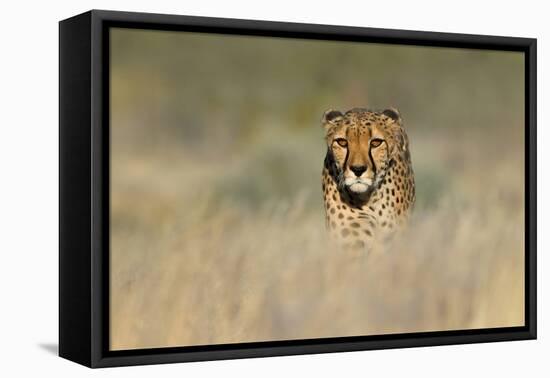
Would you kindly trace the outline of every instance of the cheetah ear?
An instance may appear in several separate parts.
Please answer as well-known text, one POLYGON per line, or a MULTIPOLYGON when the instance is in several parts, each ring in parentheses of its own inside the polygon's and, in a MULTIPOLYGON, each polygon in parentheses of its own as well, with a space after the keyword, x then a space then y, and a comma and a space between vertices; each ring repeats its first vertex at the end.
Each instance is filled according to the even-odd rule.
POLYGON ((331 128, 336 125, 337 122, 343 118, 343 114, 339 111, 330 109, 324 112, 321 122, 323 127, 324 127, 325 131, 327 131, 331 128))
POLYGON ((399 112, 396 108, 390 107, 392 108, 385 109, 382 113, 396 122, 400 124, 402 123, 401 120, 402 122, 401 116, 399 112))

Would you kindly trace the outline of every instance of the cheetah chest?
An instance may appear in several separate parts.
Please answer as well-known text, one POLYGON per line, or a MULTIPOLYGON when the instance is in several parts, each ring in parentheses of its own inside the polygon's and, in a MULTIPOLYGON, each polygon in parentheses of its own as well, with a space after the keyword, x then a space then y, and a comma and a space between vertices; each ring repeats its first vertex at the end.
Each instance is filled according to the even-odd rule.
POLYGON ((323 171, 323 185, 324 203, 326 215, 326 224, 332 239, 337 240, 344 248, 363 249, 369 249, 374 245, 383 240, 405 224, 408 219, 409 213, 414 200, 414 183, 411 177, 402 174, 408 172, 404 166, 399 164, 390 169, 381 183, 365 198, 358 198, 354 197, 338 186, 326 167, 323 171))

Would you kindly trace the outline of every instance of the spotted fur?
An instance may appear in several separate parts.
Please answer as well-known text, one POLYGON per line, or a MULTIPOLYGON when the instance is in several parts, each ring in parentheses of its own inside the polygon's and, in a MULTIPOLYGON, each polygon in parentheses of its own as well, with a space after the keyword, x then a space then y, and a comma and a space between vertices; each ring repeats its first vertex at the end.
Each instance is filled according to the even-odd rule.
POLYGON ((356 108, 343 113, 333 110, 326 111, 321 121, 326 133, 327 148, 322 175, 322 183, 327 227, 332 237, 344 247, 352 249, 370 250, 407 223, 415 200, 415 185, 408 140, 399 112, 394 109, 375 111, 360 108, 356 108))

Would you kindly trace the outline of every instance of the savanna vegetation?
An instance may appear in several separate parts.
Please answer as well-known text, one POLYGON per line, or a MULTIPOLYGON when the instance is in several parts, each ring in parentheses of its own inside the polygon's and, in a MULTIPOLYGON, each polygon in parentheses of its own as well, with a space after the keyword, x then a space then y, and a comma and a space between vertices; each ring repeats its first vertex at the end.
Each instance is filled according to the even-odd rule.
POLYGON ((521 54, 509 52, 246 37, 115 29, 111 37, 111 348, 120 349, 259 341, 523 325, 524 257, 523 60, 521 54), (401 111, 409 135, 417 188, 417 202, 410 227, 382 252, 365 256, 335 250, 325 238, 320 172, 326 148, 319 120, 326 108, 346 110, 355 106, 375 108, 396 107, 401 111))

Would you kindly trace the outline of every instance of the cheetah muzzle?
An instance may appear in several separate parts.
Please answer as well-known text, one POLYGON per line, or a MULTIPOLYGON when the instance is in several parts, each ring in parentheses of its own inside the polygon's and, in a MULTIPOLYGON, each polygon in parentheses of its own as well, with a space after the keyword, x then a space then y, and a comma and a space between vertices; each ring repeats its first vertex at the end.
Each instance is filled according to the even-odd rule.
POLYGON ((374 111, 361 108, 356 108, 343 113, 332 109, 324 113, 322 121, 326 136, 327 148, 322 177, 322 185, 326 215, 326 224, 331 235, 345 248, 369 250, 380 241, 393 233, 407 223, 415 200, 415 185, 408 140, 400 114, 395 108, 382 111, 374 111))

